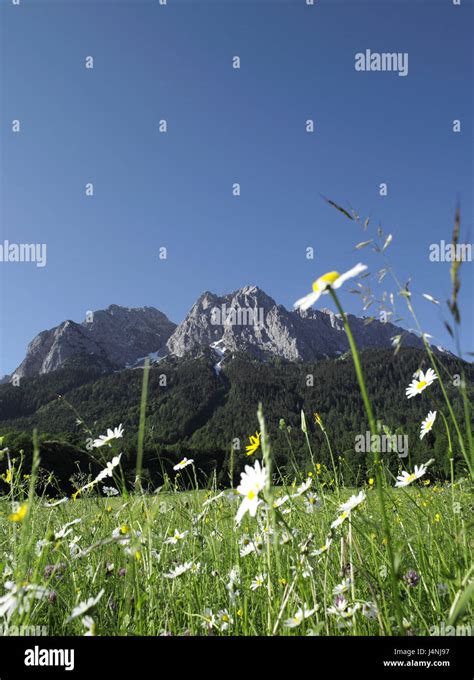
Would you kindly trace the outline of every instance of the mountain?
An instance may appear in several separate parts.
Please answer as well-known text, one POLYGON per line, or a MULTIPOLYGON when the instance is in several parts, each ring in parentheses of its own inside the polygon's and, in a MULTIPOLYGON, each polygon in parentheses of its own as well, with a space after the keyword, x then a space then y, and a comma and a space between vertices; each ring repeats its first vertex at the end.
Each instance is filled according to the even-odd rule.
MULTIPOLYGON (((257 287, 248 285, 233 293, 221 296, 206 292, 199 298, 183 321, 177 327, 167 342, 167 348, 171 354, 181 357, 188 353, 199 354, 205 346, 215 350, 217 358, 243 351, 255 358, 261 359, 276 356, 292 361, 310 361, 346 352, 349 348, 341 317, 328 310, 289 311, 257 287)), ((370 323, 365 319, 348 314, 352 331, 360 348, 387 348, 392 346, 392 337, 404 333, 403 346, 422 347, 421 339, 390 323, 384 323, 375 320, 370 323)))
POLYGON ((126 368, 151 353, 158 352, 164 345, 176 327, 164 314, 152 307, 134 308, 126 308, 116 305, 111 305, 105 310, 101 310, 91 313, 89 318, 78 324, 68 319, 56 327, 39 333, 28 345, 26 356, 13 374, 20 378, 31 377, 52 372, 65 365, 68 361, 81 357, 94 357, 94 362, 101 361, 105 370, 126 368))
MULTIPOLYGON (((215 370, 219 372, 229 357, 241 352, 262 361, 275 356, 290 361, 314 361, 344 353, 349 348, 341 317, 328 310, 289 311, 256 286, 248 285, 232 293, 221 296, 208 292, 202 294, 178 327, 156 308, 146 307, 133 309, 112 305, 106 309, 91 313, 91 318, 79 324, 69 320, 52 329, 41 332, 28 346, 26 357, 13 374, 21 378, 30 377, 49 373, 80 357, 87 363, 93 362, 95 367, 100 364, 104 372, 139 366, 147 355, 160 359, 167 354, 181 357, 188 355, 197 357, 210 348, 216 361, 215 370)), ((403 346, 422 347, 420 338, 392 324, 348 315, 349 321, 356 341, 360 349, 373 348, 391 348, 394 336, 403 335, 403 346)))

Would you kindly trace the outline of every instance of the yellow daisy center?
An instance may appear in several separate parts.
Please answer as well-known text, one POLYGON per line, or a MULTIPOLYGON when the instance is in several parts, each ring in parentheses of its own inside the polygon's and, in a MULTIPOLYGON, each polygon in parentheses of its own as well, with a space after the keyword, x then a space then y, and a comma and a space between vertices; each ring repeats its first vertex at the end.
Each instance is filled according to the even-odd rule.
POLYGON ((325 289, 327 285, 333 284, 340 276, 339 272, 333 271, 325 274, 319 278, 313 283, 312 287, 314 292, 318 292, 325 289))
POLYGON ((415 480, 416 478, 415 474, 412 474, 407 477, 407 482, 411 482, 415 480))
POLYGON ((254 499, 256 495, 254 491, 252 490, 250 490, 247 495, 247 499, 249 500, 253 500, 254 499))
POLYGON ((417 385, 417 390, 421 390, 428 385, 426 381, 419 381, 417 385))

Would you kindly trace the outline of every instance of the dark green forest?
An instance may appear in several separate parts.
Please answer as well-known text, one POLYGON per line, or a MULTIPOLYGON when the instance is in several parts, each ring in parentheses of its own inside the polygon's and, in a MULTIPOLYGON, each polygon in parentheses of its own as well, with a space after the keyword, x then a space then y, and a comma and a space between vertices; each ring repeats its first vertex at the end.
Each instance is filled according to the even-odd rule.
MULTIPOLYGON (((168 358, 150 368, 146 428, 144 465, 146 478, 153 485, 161 483, 163 478, 182 457, 194 458, 198 474, 203 481, 215 469, 221 483, 227 483, 231 467, 235 477, 248 460, 245 451, 249 436, 258 429, 257 406, 262 403, 277 466, 289 472, 288 457, 290 452, 302 470, 310 463, 305 436, 301 429, 300 411, 304 409, 315 461, 329 466, 329 452, 324 434, 314 422, 313 412, 320 414, 339 464, 344 467, 344 479, 347 484, 355 484, 372 473, 372 454, 355 452, 355 437, 368 429, 351 357, 347 355, 314 363, 292 363, 277 359, 261 363, 241 354, 230 360, 219 375, 214 372, 211 355, 199 358, 185 359, 168 358)), ((122 453, 126 474, 132 479, 135 461, 143 371, 139 369, 112 372, 102 365, 80 358, 60 370, 32 379, 23 379, 20 386, 0 385, 0 434, 12 452, 23 450, 27 460, 31 457, 33 429, 37 429, 41 443, 42 461, 68 487, 70 475, 79 467, 87 473, 96 467, 87 448, 87 441, 122 422, 125 432, 124 438, 114 444, 122 453)), ((417 368, 427 369, 426 355, 418 349, 403 349, 395 357, 391 350, 366 350, 361 356, 369 393, 377 418, 387 431, 408 436, 409 457, 402 462, 409 466, 434 456, 436 463, 429 469, 432 475, 443 478, 449 475, 448 444, 442 419, 438 418, 432 431, 420 442, 419 427, 429 410, 446 410, 438 381, 418 397, 406 400, 405 390, 417 368)), ((464 374, 467 386, 472 385, 473 366, 450 355, 437 358, 455 412, 463 423, 463 405, 459 382, 464 374)), ((394 451, 382 455, 388 469, 396 471, 401 461, 394 451)), ((455 459, 460 465, 460 456, 453 438, 455 459)))

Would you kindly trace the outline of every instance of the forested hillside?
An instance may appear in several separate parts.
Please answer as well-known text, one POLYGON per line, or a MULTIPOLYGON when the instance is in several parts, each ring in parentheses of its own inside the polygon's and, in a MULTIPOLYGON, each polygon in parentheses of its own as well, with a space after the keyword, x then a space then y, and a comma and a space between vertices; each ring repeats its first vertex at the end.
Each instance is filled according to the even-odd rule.
MULTIPOLYGON (((351 358, 347 356, 315 363, 297 363, 274 359, 268 362, 254 361, 241 354, 228 362, 217 376, 210 355, 195 359, 167 359, 150 368, 145 446, 145 465, 152 480, 159 481, 163 472, 184 455, 195 458, 199 467, 207 473, 215 467, 222 477, 232 464, 235 474, 246 461, 245 446, 257 427, 257 403, 262 402, 277 462, 284 467, 291 451, 301 465, 308 459, 308 448, 301 427, 301 409, 305 411, 314 458, 322 464, 329 463, 329 452, 324 434, 314 422, 313 412, 320 414, 336 455, 341 457, 347 482, 352 483, 370 471, 372 455, 355 451, 355 437, 366 432, 368 428, 351 358)), ((82 452, 87 451, 87 440, 122 422, 126 433, 121 443, 130 471, 134 466, 142 381, 142 369, 103 373, 105 367, 76 361, 65 368, 37 378, 22 380, 20 386, 0 385, 0 428, 9 446, 29 450, 32 430, 36 427, 43 442, 53 440, 67 441, 82 452)), ((447 442, 441 418, 431 433, 420 442, 419 425, 431 408, 444 408, 438 383, 431 389, 429 402, 423 396, 407 401, 404 391, 416 369, 427 367, 422 352, 407 348, 395 356, 389 350, 369 350, 362 354, 363 367, 376 416, 390 432, 409 436, 409 460, 412 465, 433 455, 437 461, 432 473, 448 474, 447 442)), ((472 385, 473 367, 450 356, 439 360, 455 408, 462 420, 462 402, 458 376, 466 375, 468 385, 472 385)), ((392 452, 383 455, 392 470, 400 463, 397 454, 392 452)))

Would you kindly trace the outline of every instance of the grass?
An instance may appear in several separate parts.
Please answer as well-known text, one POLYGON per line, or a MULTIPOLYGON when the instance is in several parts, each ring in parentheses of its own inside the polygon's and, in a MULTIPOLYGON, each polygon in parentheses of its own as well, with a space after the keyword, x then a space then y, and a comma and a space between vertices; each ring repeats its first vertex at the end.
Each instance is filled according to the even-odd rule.
MULTIPOLYGON (((412 486, 405 489, 389 489, 384 496, 390 523, 404 629, 399 631, 389 584, 390 561, 375 489, 367 486, 367 497, 334 532, 330 549, 320 555, 311 554, 325 543, 340 503, 354 490, 329 491, 330 471, 322 468, 306 492, 295 498, 296 486, 272 488, 275 499, 290 495, 278 532, 273 532, 265 510, 254 518, 246 516, 238 528, 234 519, 240 499, 232 489, 204 507, 205 500, 217 496, 217 489, 180 491, 180 479, 188 476, 189 466, 156 494, 109 498, 93 496, 46 509, 44 500, 34 499, 25 522, 2 521, 1 547, 3 579, 44 587, 48 594, 37 600, 25 591, 22 602, 30 601, 30 608, 19 606, 10 617, 10 626, 46 626, 49 635, 84 634, 87 630, 106 635, 218 635, 299 635, 303 634, 336 635, 432 634, 434 625, 472 622, 472 608, 468 600, 453 618, 453 604, 460 600, 466 590, 465 575, 473 560, 468 528, 470 496, 468 482, 412 486), (94 624, 80 616, 67 622, 75 606, 104 591, 100 601, 84 615, 92 618, 94 624), (341 615, 330 613, 336 597, 334 589, 352 575, 343 595, 348 603, 341 615), (284 625, 304 605, 317 611, 294 628, 284 625), (177 578, 166 577, 176 566, 187 563, 193 567, 177 578), (71 532, 62 538, 56 537, 65 523, 81 520, 65 530, 71 532), (177 531, 186 535, 175 544, 165 542, 177 531), (263 585, 252 591, 251 584, 261 574, 263 585), (315 490, 319 503, 309 503, 315 490), (242 557, 243 548, 256 548, 242 557), (346 614, 356 604, 354 615, 346 614)), ((3 499, 0 515, 5 519, 12 507, 3 499)))

